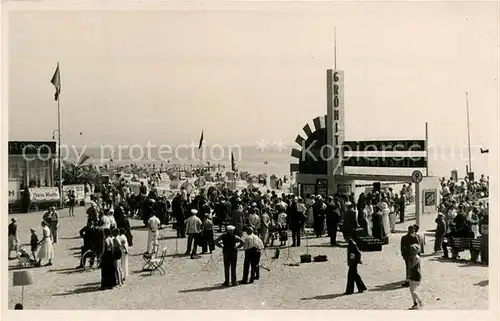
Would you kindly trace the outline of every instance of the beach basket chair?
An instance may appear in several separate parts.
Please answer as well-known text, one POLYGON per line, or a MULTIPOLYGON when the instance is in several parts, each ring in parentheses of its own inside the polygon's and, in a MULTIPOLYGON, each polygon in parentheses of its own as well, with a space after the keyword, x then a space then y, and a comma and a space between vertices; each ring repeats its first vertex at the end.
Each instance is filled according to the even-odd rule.
POLYGON ((149 262, 149 269, 151 270, 150 275, 152 275, 156 272, 160 273, 160 275, 164 275, 166 273, 164 268, 163 267, 167 254, 167 249, 165 246, 162 251, 160 256, 156 258, 152 258, 149 262))

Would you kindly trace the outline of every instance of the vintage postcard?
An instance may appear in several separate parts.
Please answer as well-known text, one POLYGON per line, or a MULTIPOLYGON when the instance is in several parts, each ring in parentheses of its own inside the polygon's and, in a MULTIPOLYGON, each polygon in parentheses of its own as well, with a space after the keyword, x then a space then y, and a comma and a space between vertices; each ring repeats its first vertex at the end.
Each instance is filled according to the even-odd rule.
MULTIPOLYGON (((498 253, 496 234, 496 201, 498 133, 498 2, 313 2, 89 3, 9 1, 3 4, 2 80, 3 206, 4 275, 6 316, 16 318, 17 310, 29 310, 34 319, 45 311, 76 310, 266 310, 300 310, 283 318, 315 318, 317 310, 367 310, 398 311, 402 318, 412 317, 416 309, 435 317, 455 313, 454 318, 488 319, 496 308, 497 292, 495 266, 498 253)), ((237 312, 233 318, 250 317, 237 312)))

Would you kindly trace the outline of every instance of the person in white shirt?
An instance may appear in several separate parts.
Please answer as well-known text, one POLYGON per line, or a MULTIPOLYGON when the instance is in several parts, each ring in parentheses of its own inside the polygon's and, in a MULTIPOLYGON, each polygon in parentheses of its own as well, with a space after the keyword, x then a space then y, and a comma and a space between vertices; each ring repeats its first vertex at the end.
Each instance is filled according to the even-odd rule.
POLYGON ((151 255, 155 253, 157 249, 158 245, 158 230, 160 226, 160 221, 158 217, 156 217, 156 215, 154 211, 153 211, 151 216, 148 220, 147 224, 148 230, 148 235, 147 248, 146 255, 151 255))
POLYGON ((199 258, 196 254, 198 245, 200 244, 200 237, 203 223, 197 216, 198 211, 195 209, 191 209, 191 216, 185 220, 185 231, 188 236, 187 245, 186 255, 191 254, 191 259, 199 258), (192 247, 192 252, 191 250, 192 247))
POLYGON ((253 208, 249 211, 253 211, 252 212, 249 216, 248 220, 249 224, 253 229, 255 231, 259 231, 260 225, 260 218, 258 214, 256 213, 257 211, 257 209, 253 208))
POLYGON ((280 246, 286 246, 287 240, 288 240, 287 227, 287 215, 285 212, 285 208, 281 207, 279 209, 280 213, 279 213, 277 218, 277 222, 279 229, 280 246))
POLYGON ((247 235, 244 239, 245 256, 243 270, 243 275, 241 283, 244 284, 248 283, 248 275, 250 269, 250 279, 249 283, 252 283, 260 278, 259 271, 260 258, 262 249, 264 249, 264 245, 261 239, 257 235, 253 233, 253 229, 251 227, 247 227, 245 231, 247 235))
POLYGON ((110 225, 111 223, 109 217, 107 216, 103 213, 104 214, 101 214, 100 220, 101 222, 100 227, 102 230, 106 229, 110 229, 110 225))
POLYGON ((114 214, 114 210, 112 207, 107 213, 107 217, 109 220, 110 227, 109 227, 112 231, 117 228, 116 219, 115 221, 114 214))
POLYGON ((128 241, 126 235, 126 230, 122 228, 119 231, 120 235, 118 237, 119 242, 120 242, 122 253, 121 263, 122 273, 122 277, 123 277, 122 281, 125 281, 128 276, 128 251, 129 246, 128 241))

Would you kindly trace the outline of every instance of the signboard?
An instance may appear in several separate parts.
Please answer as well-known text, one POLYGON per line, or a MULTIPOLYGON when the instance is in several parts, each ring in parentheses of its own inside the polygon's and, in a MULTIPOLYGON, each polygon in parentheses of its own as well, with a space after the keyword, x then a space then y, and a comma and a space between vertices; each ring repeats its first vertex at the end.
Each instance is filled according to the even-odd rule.
POLYGON ((48 202, 58 201, 60 198, 59 191, 57 187, 42 187, 40 188, 31 188, 30 191, 30 195, 31 201, 35 203, 48 202))
POLYGON ((8 202, 9 204, 14 203, 20 200, 21 199, 20 190, 20 180, 9 180, 8 185, 8 202))
POLYGON ((425 151, 425 140, 392 140, 388 141, 383 140, 379 141, 348 141, 344 142, 342 147, 344 151, 367 152, 387 152, 420 151, 425 151))
POLYGON ((425 157, 382 157, 369 156, 365 157, 344 157, 344 166, 349 167, 380 167, 403 168, 425 168, 427 163, 427 162, 425 157))
POLYGON ((78 201, 85 200, 85 189, 83 184, 79 185, 63 185, 63 194, 64 202, 70 201, 68 195, 70 190, 74 190, 75 192, 76 200, 78 201))
POLYGON ((351 185, 349 184, 338 184, 337 187, 337 193, 343 195, 350 195, 352 191, 351 189, 351 185))
POLYGON ((422 181, 423 177, 423 176, 422 172, 421 172, 417 170, 416 170, 412 173, 411 178, 414 183, 420 183, 422 181))
POLYGON ((302 193, 303 197, 306 197, 308 195, 314 195, 315 193, 315 185, 309 184, 303 184, 302 187, 302 193))
POLYGON ((55 156, 56 154, 57 146, 55 141, 9 141, 8 146, 8 151, 9 155, 37 154, 38 153, 42 155, 51 154, 55 156))
POLYGON ((327 74, 327 127, 329 130, 327 136, 328 136, 327 143, 333 147, 333 157, 327 157, 330 161, 330 165, 328 170, 333 170, 338 167, 342 157, 342 147, 345 137, 345 121, 344 88, 344 71, 335 69, 335 70, 328 69, 327 74))
POLYGON ((425 190, 423 191, 423 195, 424 207, 435 206, 437 206, 437 190, 435 189, 431 189, 433 190, 425 190))
POLYGON ((344 166, 361 167, 381 167, 404 168, 422 168, 426 167, 426 161, 425 157, 387 157, 368 156, 364 157, 344 157, 344 166))

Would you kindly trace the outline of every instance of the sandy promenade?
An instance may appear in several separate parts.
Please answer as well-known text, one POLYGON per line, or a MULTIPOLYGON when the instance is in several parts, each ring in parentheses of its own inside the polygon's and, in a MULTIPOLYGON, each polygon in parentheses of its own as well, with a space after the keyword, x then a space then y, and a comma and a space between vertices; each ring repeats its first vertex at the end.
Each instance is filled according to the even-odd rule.
MULTIPOLYGON (((141 271, 143 261, 142 254, 145 250, 147 232, 139 225, 140 221, 132 219, 134 242, 130 259, 130 275, 123 287, 108 291, 99 291, 100 270, 74 270, 79 261, 79 248, 83 242, 78 237, 78 232, 85 222, 84 207, 76 208, 76 217, 69 218, 67 208, 61 212, 60 240, 55 246, 55 257, 53 266, 33 269, 35 283, 25 288, 25 309, 252 309, 407 309, 412 303, 408 289, 399 286, 404 275, 404 264, 399 254, 399 240, 408 223, 398 225, 399 233, 392 235, 390 244, 384 247, 382 252, 364 253, 360 273, 370 292, 345 297, 339 295, 344 292, 347 272, 345 248, 329 248, 327 238, 310 239, 310 254, 315 255, 324 254, 328 256, 329 262, 304 264, 297 267, 284 265, 286 250, 282 251, 280 259, 271 263, 271 249, 263 257, 263 264, 272 271, 261 270, 261 279, 253 284, 222 289, 218 287, 223 280, 222 257, 220 249, 215 250, 213 257, 217 264, 217 269, 202 270, 209 256, 194 261, 184 257, 166 261, 166 275, 150 275, 141 271)), ((426 304, 425 309, 488 309, 488 267, 464 262, 443 261, 438 257, 426 255, 423 259, 423 283, 419 291, 426 304)), ((29 228, 35 228, 40 236, 41 212, 13 215, 18 218, 20 239, 23 244, 29 243, 29 228)), ((170 226, 161 230, 160 247, 167 246, 171 255, 175 250, 175 233, 170 226)), ((12 287, 12 271, 9 271, 9 308, 20 302, 21 288, 12 287)), ((291 249, 292 256, 297 260, 306 251, 304 239, 302 247, 291 249)), ((421 224, 424 229, 433 229, 433 217, 424 216, 421 224)), ((427 239, 427 254, 432 250, 433 239, 430 235, 427 239)), ((243 256, 240 252, 238 278, 241 279, 243 256)), ((186 240, 179 240, 179 251, 184 253, 186 240)), ((18 262, 9 261, 9 269, 18 262)))

